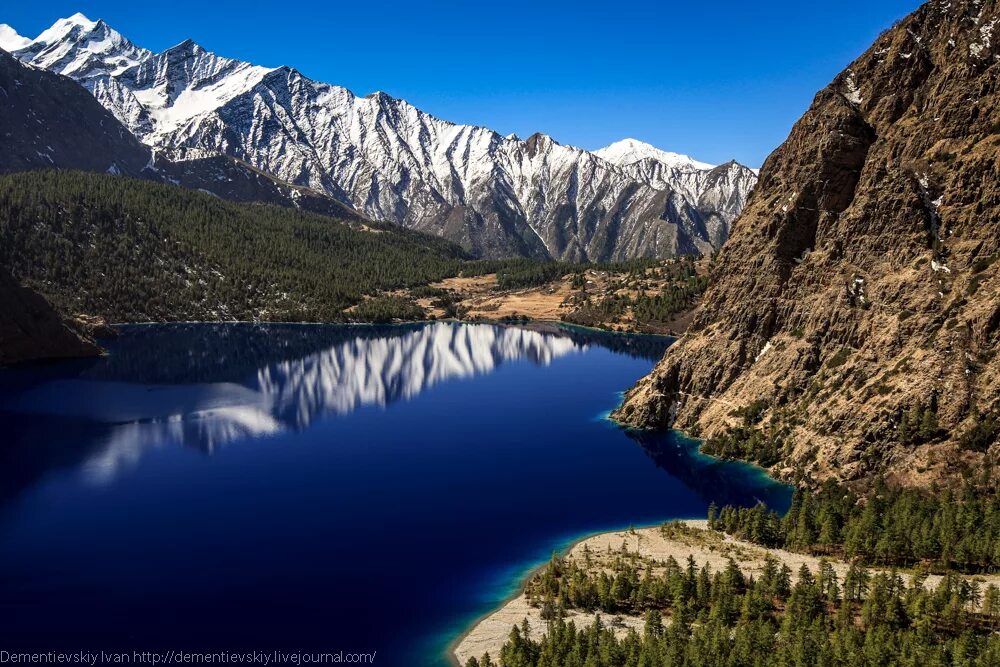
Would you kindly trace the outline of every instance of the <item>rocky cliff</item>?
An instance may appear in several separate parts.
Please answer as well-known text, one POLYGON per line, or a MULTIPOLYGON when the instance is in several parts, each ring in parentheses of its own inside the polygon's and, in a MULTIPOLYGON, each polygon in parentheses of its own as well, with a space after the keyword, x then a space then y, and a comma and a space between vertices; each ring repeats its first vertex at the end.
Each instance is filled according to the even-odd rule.
POLYGON ((51 306, 43 297, 18 283, 5 268, 0 267, 0 366, 16 363, 46 359, 92 356, 100 355, 100 349, 91 341, 67 326, 51 306))
POLYGON ((1000 320, 1000 246, 1000 117, 997 91, 1000 54, 1000 3, 995 0, 933 0, 881 35, 872 47, 824 88, 761 170, 759 182, 712 271, 712 282, 690 331, 628 395, 615 416, 626 424, 660 428, 673 425, 722 440, 734 433, 777 452, 775 471, 789 478, 802 471, 813 479, 860 479, 882 472, 905 483, 920 484, 974 470, 996 450, 1000 364, 997 355, 1000 320))

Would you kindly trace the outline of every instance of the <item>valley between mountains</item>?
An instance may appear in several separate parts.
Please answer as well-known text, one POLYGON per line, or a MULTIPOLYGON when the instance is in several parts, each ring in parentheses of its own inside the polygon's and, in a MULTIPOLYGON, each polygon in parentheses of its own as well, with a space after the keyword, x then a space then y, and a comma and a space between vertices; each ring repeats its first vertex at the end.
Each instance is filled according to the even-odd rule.
POLYGON ((824 90, 759 173, 735 163, 715 166, 628 139, 591 153, 537 134, 525 140, 438 119, 382 92, 359 98, 346 89, 309 80, 290 67, 268 68, 214 54, 188 40, 157 54, 134 44, 103 21, 75 14, 30 39, 5 26, 0 34, 0 81, 9 110, 2 118, 0 165, 0 258, 16 280, 50 300, 64 318, 115 322, 180 320, 369 321, 457 318, 511 321, 554 319, 615 330, 683 334, 654 372, 630 392, 614 417, 631 427, 681 427, 708 438, 708 451, 755 460, 788 480, 862 480, 888 474, 907 484, 958 478, 987 461, 998 434, 997 323, 995 184, 997 170, 992 3, 929 3, 884 34, 824 90))

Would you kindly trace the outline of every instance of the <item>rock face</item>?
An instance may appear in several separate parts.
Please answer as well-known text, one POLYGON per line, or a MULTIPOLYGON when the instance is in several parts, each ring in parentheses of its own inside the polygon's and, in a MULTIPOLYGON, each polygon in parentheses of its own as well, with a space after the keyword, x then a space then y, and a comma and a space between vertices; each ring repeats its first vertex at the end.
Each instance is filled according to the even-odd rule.
POLYGON ((444 236, 478 255, 492 257, 518 255, 573 260, 618 260, 635 257, 714 252, 720 245, 756 179, 754 171, 733 163, 716 168, 627 139, 596 153, 560 144, 540 133, 523 140, 484 128, 446 122, 381 92, 360 98, 345 88, 312 81, 290 67, 269 68, 215 55, 189 40, 156 54, 136 46, 103 22, 77 15, 60 21, 31 41, 0 25, 0 43, 22 61, 74 78, 144 143, 173 159, 226 155, 285 182, 317 191, 348 205, 365 216, 444 236))
POLYGON ((71 79, 25 66, 5 51, 0 50, 0 87, 5 109, 0 116, 0 172, 21 171, 44 168, 69 167, 90 171, 140 175, 151 161, 151 151, 139 141, 109 113, 71 79))
POLYGON ((0 366, 23 362, 47 359, 93 356, 100 354, 100 348, 67 326, 47 301, 40 295, 18 283, 5 268, 0 267, 0 366))
POLYGON ((880 36, 873 46, 821 92, 761 170, 759 182, 713 270, 712 281, 689 333, 669 350, 653 372, 630 391, 615 417, 630 425, 661 428, 674 425, 712 437, 732 425, 740 408, 766 406, 761 429, 783 435, 783 459, 775 471, 790 477, 798 467, 814 479, 857 479, 881 472, 911 484, 947 477, 997 451, 996 429, 980 427, 977 439, 972 428, 998 412, 1000 361, 996 355, 1000 333, 1000 246, 1000 111, 997 91, 1000 54, 1000 13, 997 0, 933 0, 880 36))

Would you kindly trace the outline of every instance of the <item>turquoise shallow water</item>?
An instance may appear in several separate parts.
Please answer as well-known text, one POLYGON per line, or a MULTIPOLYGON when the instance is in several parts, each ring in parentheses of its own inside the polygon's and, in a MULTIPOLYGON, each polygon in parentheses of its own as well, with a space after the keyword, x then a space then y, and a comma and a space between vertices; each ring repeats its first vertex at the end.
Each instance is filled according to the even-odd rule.
POLYGON ((677 435, 625 431, 601 418, 662 354, 669 340, 546 326, 534 328, 438 323, 395 327, 282 325, 150 325, 126 327, 105 358, 0 373, 0 580, 0 645, 14 649, 377 651, 377 665, 446 665, 446 647, 467 625, 509 597, 529 570, 589 532, 703 516, 709 501, 787 505, 789 490, 754 468, 699 455, 695 442, 677 435))

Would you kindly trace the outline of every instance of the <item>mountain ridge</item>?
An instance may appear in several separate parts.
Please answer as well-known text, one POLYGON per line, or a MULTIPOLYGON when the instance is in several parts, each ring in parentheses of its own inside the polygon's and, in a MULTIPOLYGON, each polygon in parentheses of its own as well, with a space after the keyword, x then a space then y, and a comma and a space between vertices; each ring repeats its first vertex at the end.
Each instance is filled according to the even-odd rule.
POLYGON ((269 203, 306 210, 342 219, 362 219, 347 206, 318 192, 284 183, 229 156, 190 154, 176 161, 140 142, 90 94, 70 78, 22 63, 5 51, 0 50, 0 87, 7 105, 6 113, 0 116, 0 173, 53 168, 132 176, 207 192, 231 201, 269 203))
POLYGON ((718 166, 698 161, 689 156, 659 149, 647 143, 631 138, 627 138, 615 142, 598 150, 592 151, 595 155, 615 164, 622 165, 631 164, 646 159, 652 159, 670 167, 697 170, 710 170, 718 166))
MULTIPOLYGON (((591 153, 537 134, 524 141, 485 128, 446 122, 381 91, 360 98, 348 89, 311 80, 290 66, 269 68, 218 56, 188 39, 156 55, 137 46, 103 23, 78 15, 60 21, 26 46, 14 50, 20 60, 70 76, 80 82, 140 140, 166 154, 194 150, 231 156, 286 182, 320 191, 354 208, 362 215, 443 236, 482 256, 520 255, 570 260, 605 260, 715 252, 757 178, 751 169, 734 165, 730 177, 720 182, 706 177, 708 169, 694 169, 703 176, 677 183, 678 162, 657 173, 615 164, 591 153)), ((0 46, 21 44, 8 30, 0 46)), ((688 167, 709 167, 687 157, 688 167)))

